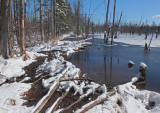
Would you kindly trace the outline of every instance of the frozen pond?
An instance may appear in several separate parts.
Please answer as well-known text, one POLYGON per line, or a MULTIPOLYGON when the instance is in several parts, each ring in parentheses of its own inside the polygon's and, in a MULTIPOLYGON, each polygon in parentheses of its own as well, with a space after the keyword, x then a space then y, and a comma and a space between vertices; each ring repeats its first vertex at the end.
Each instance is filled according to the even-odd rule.
MULTIPOLYGON (((144 48, 140 46, 131 45, 122 43, 114 42, 114 46, 109 46, 105 45, 103 40, 102 39, 94 38, 94 42, 92 46, 90 46, 84 50, 72 55, 70 61, 83 71, 83 73, 87 73, 87 74, 90 78, 100 82, 107 83, 114 85, 114 86, 117 85, 125 83, 129 81, 139 73, 139 66, 140 62, 143 62, 147 64, 148 68, 146 82, 144 86, 142 87, 145 89, 157 91, 159 92, 160 90, 160 48, 154 48, 153 47, 151 51, 144 51, 144 48), (129 60, 132 60, 135 64, 135 65, 132 69, 128 68, 128 64, 129 60)), ((94 37, 98 37, 101 35, 98 35, 94 37)))

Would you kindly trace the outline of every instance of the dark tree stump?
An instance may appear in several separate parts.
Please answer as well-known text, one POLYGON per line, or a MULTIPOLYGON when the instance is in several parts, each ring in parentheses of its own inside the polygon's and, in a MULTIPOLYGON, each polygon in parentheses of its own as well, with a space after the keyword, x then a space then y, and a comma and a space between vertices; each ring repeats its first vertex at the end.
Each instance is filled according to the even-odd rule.
POLYGON ((148 50, 148 46, 146 42, 145 45, 145 50, 148 50))
POLYGON ((146 78, 147 72, 147 66, 143 63, 141 63, 140 66, 139 70, 140 74, 142 77, 146 78))

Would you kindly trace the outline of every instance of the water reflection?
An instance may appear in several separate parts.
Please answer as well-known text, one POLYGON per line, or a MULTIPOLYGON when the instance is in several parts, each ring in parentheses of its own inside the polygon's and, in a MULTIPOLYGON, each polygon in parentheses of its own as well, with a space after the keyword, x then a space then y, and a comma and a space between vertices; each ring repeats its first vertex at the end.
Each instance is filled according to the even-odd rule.
POLYGON ((82 51, 80 51, 76 54, 72 55, 70 61, 74 64, 79 68, 81 68, 82 72, 83 73, 87 73, 87 74, 90 78, 95 80, 99 82, 112 84, 113 85, 117 85, 125 83, 129 81, 138 74, 139 70, 139 63, 141 62, 145 62, 148 66, 148 75, 145 81, 140 87, 148 89, 153 89, 153 87, 156 89, 160 90, 160 76, 158 76, 158 73, 160 73, 160 71, 158 68, 160 65, 160 54, 160 49, 153 48, 151 52, 145 52, 143 47, 137 46, 133 46, 129 45, 125 46, 123 46, 127 44, 119 43, 117 43, 117 45, 112 47, 112 46, 105 46, 103 40, 94 38, 94 44, 86 49, 82 51), (131 60, 136 64, 133 68, 128 68, 128 61, 131 60))

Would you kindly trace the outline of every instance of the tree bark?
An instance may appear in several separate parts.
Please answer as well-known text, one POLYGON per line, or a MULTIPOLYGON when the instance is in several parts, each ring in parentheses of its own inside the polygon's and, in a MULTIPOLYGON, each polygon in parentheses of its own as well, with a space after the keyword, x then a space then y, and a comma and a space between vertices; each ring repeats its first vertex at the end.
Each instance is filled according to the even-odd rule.
POLYGON ((8 29, 8 40, 9 50, 9 54, 12 58, 13 56, 12 47, 11 36, 12 22, 12 0, 9 0, 9 16, 8 29))
POLYGON ((7 59, 9 58, 8 53, 8 23, 9 17, 8 19, 9 15, 9 0, 2 0, 1 3, 0 22, 1 22, 0 25, 1 23, 0 28, 0 36, 1 50, 0 52, 6 60, 7 59))
POLYGON ((25 38, 24 29, 24 0, 20 0, 20 19, 21 17, 20 26, 20 32, 21 46, 21 55, 25 54, 26 53, 25 50, 25 46, 24 41, 25 43, 25 39, 24 36, 25 38))
POLYGON ((2 23, 2 16, 1 13, 2 15, 1 10, 2 10, 1 7, 1 0, 0 1, 0 55, 2 55, 2 33, 1 29, 2 23))

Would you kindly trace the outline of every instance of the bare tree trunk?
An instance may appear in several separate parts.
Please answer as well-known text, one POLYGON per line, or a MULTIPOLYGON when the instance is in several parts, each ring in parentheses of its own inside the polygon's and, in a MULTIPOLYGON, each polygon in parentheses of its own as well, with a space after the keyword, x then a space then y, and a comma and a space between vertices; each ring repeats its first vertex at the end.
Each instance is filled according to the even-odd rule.
POLYGON ((2 40, 2 26, 1 28, 2 24, 2 11, 1 13, 2 9, 2 5, 0 0, 0 55, 2 55, 2 43, 3 45, 2 40))
POLYGON ((111 46, 113 43, 113 41, 115 29, 115 24, 114 26, 115 22, 115 16, 116 4, 116 0, 114 2, 114 8, 113 17, 112 30, 112 35, 111 39, 112 37, 111 42, 111 46))
POLYGON ((0 28, 0 38, 1 42, 0 40, 2 46, 1 47, 1 53, 5 59, 8 59, 9 58, 8 53, 8 23, 9 17, 8 19, 9 15, 9 0, 2 0, 1 3, 1 7, 0 12, 1 10, 0 15, 0 19, 1 23, 0 28))
POLYGON ((19 3, 18 0, 16 0, 16 33, 18 46, 20 47, 21 43, 20 45, 20 23, 19 25, 20 21, 19 19, 20 15, 19 17, 20 14, 19 9, 20 11, 19 7, 19 3))
POLYGON ((51 31, 51 35, 53 32, 53 0, 51 0, 51 5, 50 3, 51 7, 50 5, 51 9, 50 14, 51 22, 51 26, 50 24, 51 28, 50 27, 51 31))
POLYGON ((48 19, 47 26, 48 24, 47 29, 48 38, 46 39, 49 39, 50 31, 50 24, 49 26, 50 20, 50 11, 48 9, 48 19))
POLYGON ((86 38, 90 37, 89 36, 89 32, 90 22, 90 18, 88 18, 88 21, 86 29, 86 38))
POLYGON ((85 12, 85 36, 87 39, 87 16, 85 12))
POLYGON ((20 21, 21 19, 20 24, 20 32, 21 46, 21 55, 25 54, 25 44, 24 43, 25 41, 24 36, 25 38, 24 29, 24 0, 20 0, 20 21))
POLYGON ((42 4, 42 0, 40 0, 40 20, 41 32, 41 43, 44 44, 44 36, 43 23, 43 16, 42 12, 43 14, 42 4))
MULTIPOLYGON (((109 12, 110 0, 108 0, 107 10, 106 17, 106 23, 105 28, 107 34, 108 32, 108 16, 109 12)), ((107 35, 105 35, 104 39, 105 41, 107 37, 107 41, 108 43, 108 37, 105 36, 107 35)))
POLYGON ((118 31, 121 21, 123 12, 121 12, 121 13, 117 27, 116 32, 116 38, 117 36, 118 31))
POLYGON ((54 36, 56 36, 56 0, 53 0, 53 22, 54 26, 53 24, 54 28, 53 26, 54 33, 54 36))
POLYGON ((36 5, 36 1, 34 0, 34 6, 35 16, 35 20, 37 24, 37 10, 36 5))
MULTIPOLYGON (((34 8, 35 20, 35 35, 37 35, 38 31, 37 22, 38 24, 37 16, 37 12, 36 1, 34 0, 34 8)), ((38 38, 37 39, 38 41, 38 38)))
POLYGON ((13 56, 12 49, 11 36, 12 20, 12 0, 9 0, 9 16, 8 29, 8 40, 9 50, 9 54, 12 58, 13 56))
POLYGON ((24 19, 26 22, 26 6, 27 8, 26 0, 24 0, 24 19))
POLYGON ((77 11, 77 21, 76 32, 77 36, 80 35, 80 29, 79 31, 80 24, 79 19, 80 21, 80 0, 78 0, 77 11))

